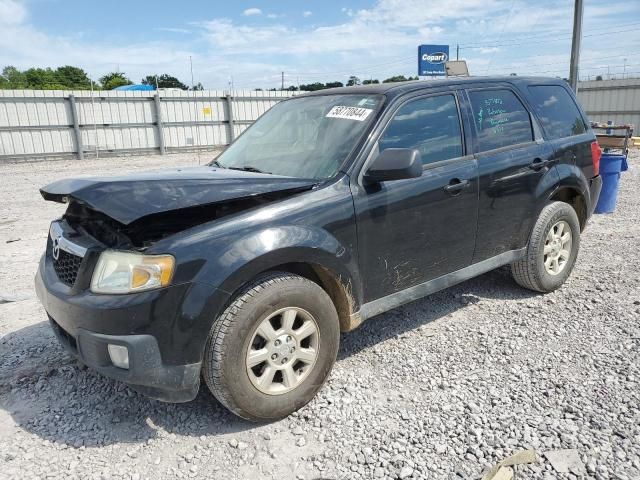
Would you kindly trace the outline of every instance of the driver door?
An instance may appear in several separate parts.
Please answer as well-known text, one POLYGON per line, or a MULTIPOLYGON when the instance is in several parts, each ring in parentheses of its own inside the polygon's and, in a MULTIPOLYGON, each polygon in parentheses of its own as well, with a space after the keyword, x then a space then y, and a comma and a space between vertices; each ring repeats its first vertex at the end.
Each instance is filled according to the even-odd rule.
POLYGON ((419 284, 470 265, 474 251, 478 213, 478 184, 476 159, 466 153, 462 123, 456 95, 452 92, 413 98, 400 105, 377 140, 377 144, 364 169, 379 152, 387 148, 414 148, 420 151, 423 165, 422 177, 364 185, 361 180, 353 188, 358 237, 359 265, 364 287, 364 301, 368 302, 419 284))

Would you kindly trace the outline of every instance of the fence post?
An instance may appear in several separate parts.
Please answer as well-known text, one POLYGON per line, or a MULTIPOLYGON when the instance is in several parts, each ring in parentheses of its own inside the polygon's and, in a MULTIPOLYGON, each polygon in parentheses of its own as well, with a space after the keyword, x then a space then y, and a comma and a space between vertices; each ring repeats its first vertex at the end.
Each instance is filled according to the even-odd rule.
POLYGON ((233 98, 231 94, 227 94, 226 97, 228 115, 229 133, 229 143, 233 143, 235 136, 234 128, 233 105, 233 98))
POLYGON ((68 99, 70 104, 70 108, 75 139, 77 148, 77 152, 79 160, 84 160, 84 151, 81 132, 79 124, 77 108, 76 100, 74 94, 69 94, 68 99))
POLYGON ((161 109, 159 92, 154 94, 154 102, 156 117, 156 124, 158 132, 160 154, 165 156, 166 151, 163 130, 163 123, 161 109))

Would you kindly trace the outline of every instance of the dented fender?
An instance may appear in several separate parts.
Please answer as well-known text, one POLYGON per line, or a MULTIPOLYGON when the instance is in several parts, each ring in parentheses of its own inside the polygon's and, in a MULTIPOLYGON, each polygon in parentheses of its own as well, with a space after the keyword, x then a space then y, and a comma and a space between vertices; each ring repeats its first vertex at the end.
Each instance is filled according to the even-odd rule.
MULTIPOLYGON (((306 264, 321 273, 319 277, 326 274, 338 281, 348 299, 350 313, 356 313, 362 302, 362 289, 357 258, 354 210, 347 177, 331 184, 267 205, 198 226, 163 239, 149 247, 146 253, 170 253, 177 259, 175 281, 191 283, 190 291, 185 295, 181 310, 175 320, 174 332, 191 332, 189 347, 201 352, 213 323, 241 288, 262 273, 287 264, 298 263, 306 264)), ((341 324, 343 329, 354 328, 341 324)), ((352 325, 357 323, 355 315, 352 325)))
POLYGON ((260 273, 288 263, 304 263, 322 266, 347 282, 352 282, 353 277, 357 275, 356 262, 350 251, 326 230, 296 225, 288 226, 269 227, 237 240, 229 244, 213 258, 199 274, 196 281, 214 285, 228 293, 232 293, 260 273))

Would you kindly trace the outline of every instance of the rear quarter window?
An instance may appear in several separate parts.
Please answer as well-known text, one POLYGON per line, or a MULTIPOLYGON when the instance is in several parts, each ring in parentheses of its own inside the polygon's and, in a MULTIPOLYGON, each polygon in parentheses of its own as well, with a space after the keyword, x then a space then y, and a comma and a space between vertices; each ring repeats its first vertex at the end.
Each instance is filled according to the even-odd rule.
POLYGON ((562 86, 554 85, 546 86, 529 86, 528 89, 532 105, 537 116, 546 135, 550 139, 557 139, 585 133, 586 127, 578 108, 570 94, 562 86))
POLYGON ((504 89, 484 90, 470 91, 469 93, 478 139, 479 152, 530 142, 533 140, 533 131, 530 117, 528 112, 522 103, 512 91, 504 89))

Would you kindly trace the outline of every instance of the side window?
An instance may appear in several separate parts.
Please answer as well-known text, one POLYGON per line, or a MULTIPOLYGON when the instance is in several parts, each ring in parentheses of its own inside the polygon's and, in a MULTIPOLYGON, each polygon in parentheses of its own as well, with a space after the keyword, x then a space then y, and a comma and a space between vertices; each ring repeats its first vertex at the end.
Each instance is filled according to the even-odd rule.
POLYGON ((514 93, 508 90, 483 90, 469 92, 473 112, 474 120, 478 134, 479 152, 529 142, 533 140, 533 131, 529 114, 521 102, 514 93))
POLYGON ((577 135, 584 133, 586 129, 583 119, 574 101, 569 94, 563 87, 556 85, 548 86, 532 86, 528 87, 534 109, 547 136, 551 139, 555 139, 577 135))
POLYGON ((412 101, 401 107, 389 124, 379 141, 379 151, 389 148, 413 148, 420 151, 423 164, 426 164, 462 156, 463 152, 461 131, 457 104, 453 95, 448 94, 439 96, 425 98, 412 101))

